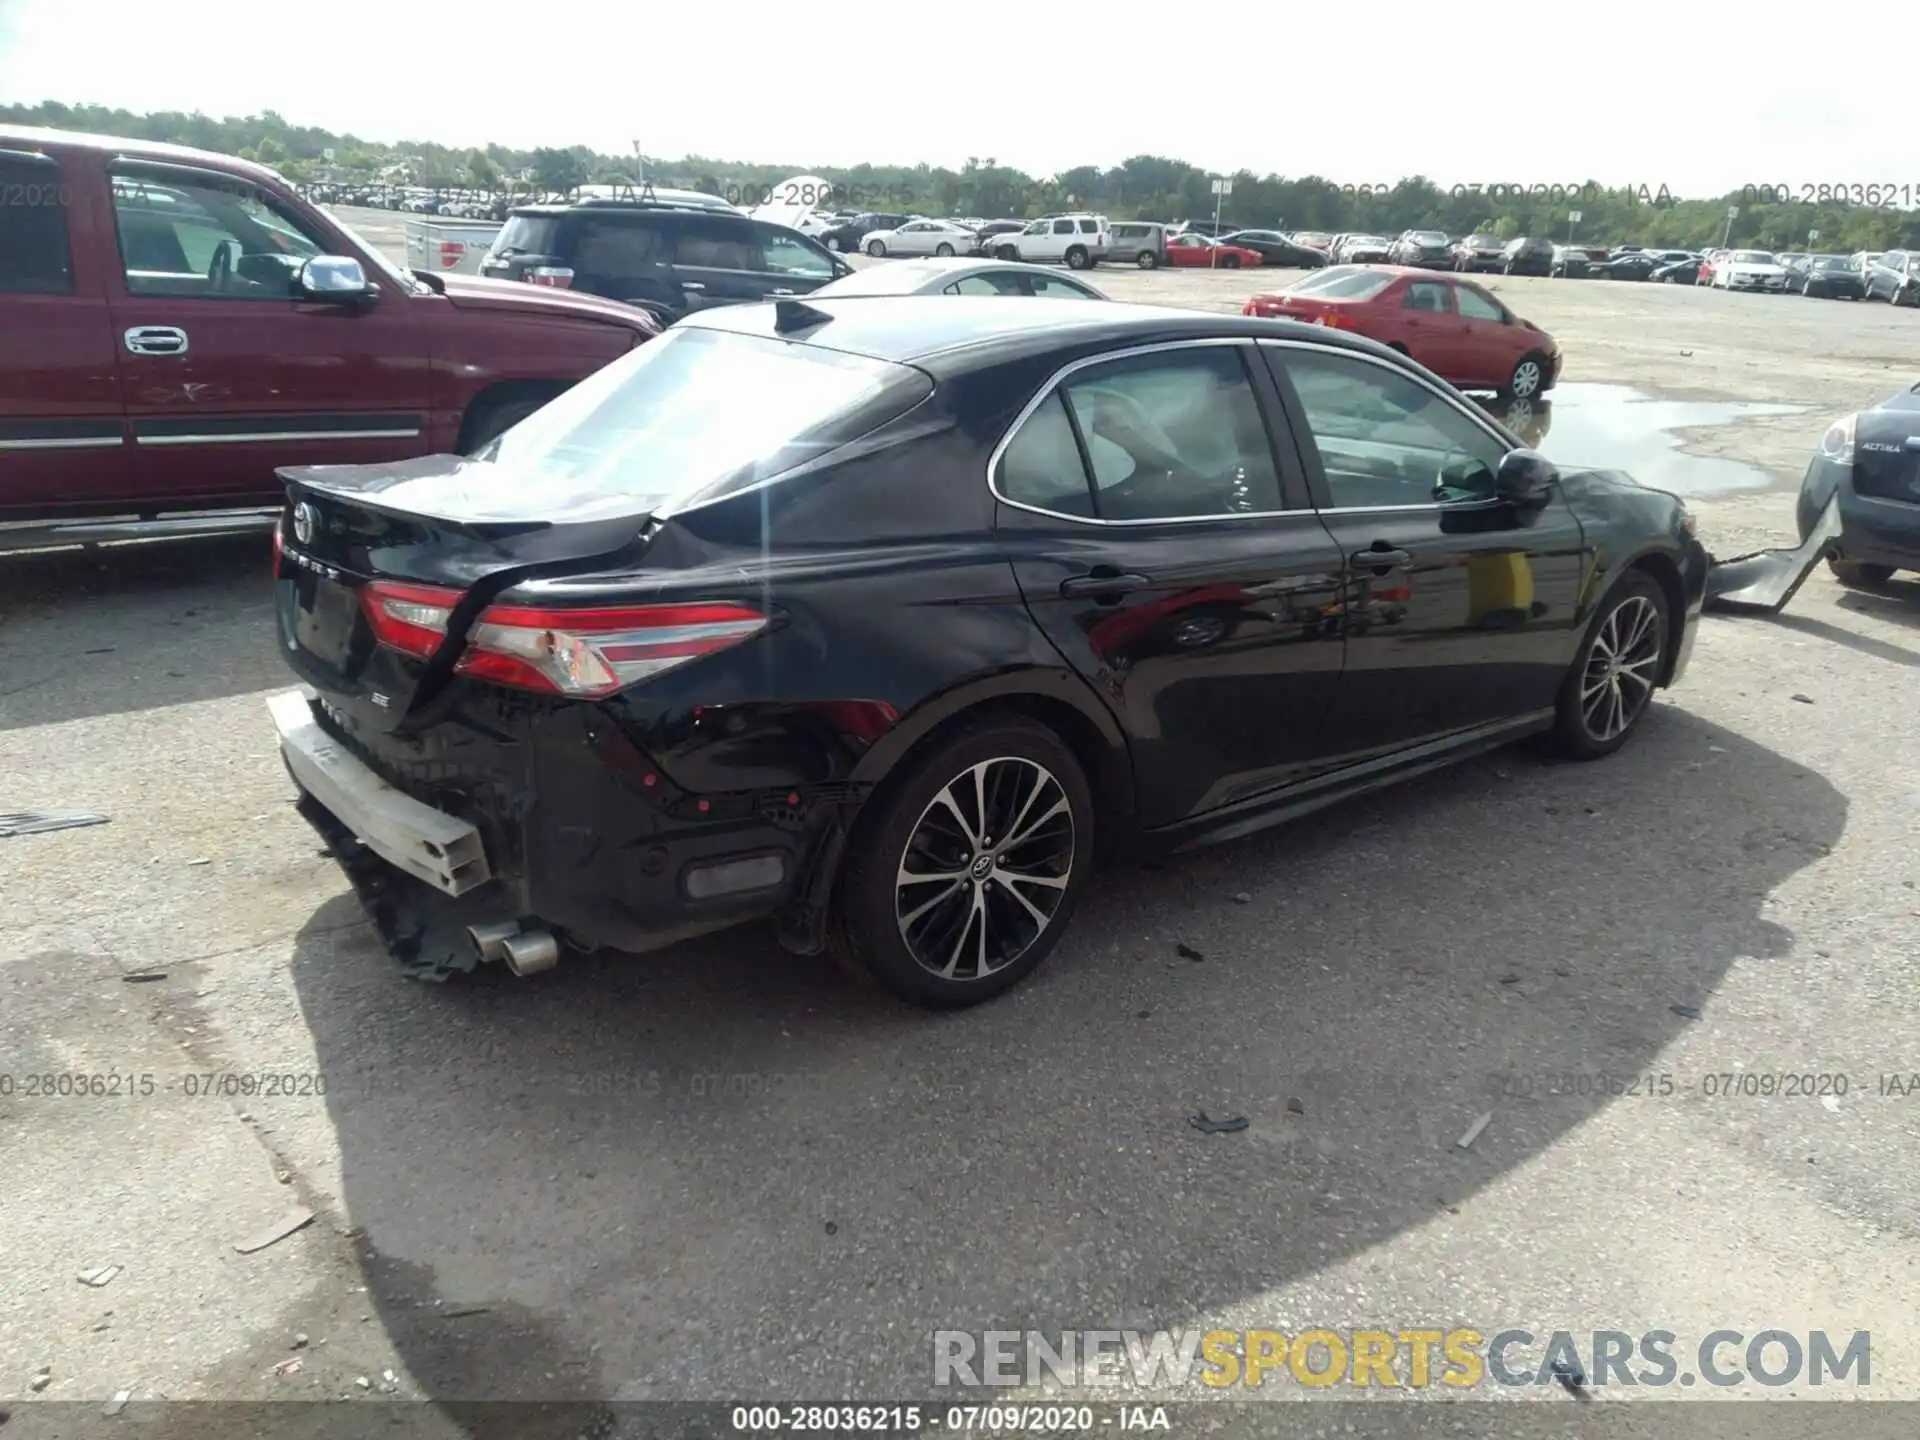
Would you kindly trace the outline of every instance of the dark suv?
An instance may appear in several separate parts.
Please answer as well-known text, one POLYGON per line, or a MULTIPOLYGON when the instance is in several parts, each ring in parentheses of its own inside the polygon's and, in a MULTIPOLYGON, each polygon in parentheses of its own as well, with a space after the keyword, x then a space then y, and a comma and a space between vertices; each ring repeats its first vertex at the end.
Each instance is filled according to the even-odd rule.
POLYGON ((699 309, 807 293, 852 270, 815 241, 794 230, 727 211, 651 203, 610 201, 515 207, 480 266, 483 276, 602 295, 647 310, 667 325, 699 309))

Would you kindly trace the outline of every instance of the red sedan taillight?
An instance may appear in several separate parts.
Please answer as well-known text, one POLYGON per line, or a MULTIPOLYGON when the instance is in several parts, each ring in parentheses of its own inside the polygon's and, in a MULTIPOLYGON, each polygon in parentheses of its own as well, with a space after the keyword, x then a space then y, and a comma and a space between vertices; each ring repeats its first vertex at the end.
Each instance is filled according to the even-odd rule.
POLYGON ((568 610, 495 605, 483 611, 468 637, 468 648, 456 666, 458 673, 521 689, 586 698, 605 696, 681 664, 740 643, 766 628, 767 616, 742 606, 726 603, 699 603, 568 610))

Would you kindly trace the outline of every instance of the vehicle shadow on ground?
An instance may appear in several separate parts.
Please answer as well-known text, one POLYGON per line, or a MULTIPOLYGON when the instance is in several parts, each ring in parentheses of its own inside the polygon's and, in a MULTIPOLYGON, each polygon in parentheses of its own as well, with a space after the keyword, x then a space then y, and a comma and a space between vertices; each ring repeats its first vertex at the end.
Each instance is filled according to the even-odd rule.
MULTIPOLYGON (((1920 651, 1863 634, 1820 620, 1783 611, 1768 618, 1771 622, 1813 637, 1828 641, 1890 663, 1908 666, 1920 665, 1920 651)), ((1880 607, 1864 612, 1877 617, 1884 613, 1880 607)), ((1842 605, 1845 610, 1860 608, 1842 605)))
POLYGON ((584 960, 528 982, 500 976, 430 988, 401 980, 340 897, 318 910, 296 944, 291 976, 324 1073, 351 1222, 363 1232, 368 1290, 415 1379, 430 1395, 463 1399, 929 1396, 932 1329, 1177 1326, 1432 1222, 1615 1101, 1504 1078, 1646 1071, 1713 995, 1735 958, 1781 959, 1793 937, 1760 915, 1767 895, 1841 839, 1847 802, 1820 774, 1665 704, 1625 753, 1597 765, 1553 765, 1510 750, 1259 837, 1098 881, 1063 946, 1026 986, 959 1015, 924 1015, 835 979, 826 963, 787 956, 760 930, 713 938, 650 957, 584 960), (1242 1133, 1205 1135, 1188 1124, 1195 1111, 1249 1117, 1242 1133), (432 1299, 492 1310, 456 1323, 438 1319, 432 1299), (1496 1117, 1467 1152, 1454 1142, 1486 1110, 1496 1117))
POLYGON ((275 652, 268 536, 241 535, 115 547, 0 556, 0 731, 218 698, 293 684, 292 674, 275 652))
POLYGON ((1920 578, 1898 576, 1869 590, 1842 589, 1837 598, 1837 603, 1842 609, 1920 629, 1920 578))

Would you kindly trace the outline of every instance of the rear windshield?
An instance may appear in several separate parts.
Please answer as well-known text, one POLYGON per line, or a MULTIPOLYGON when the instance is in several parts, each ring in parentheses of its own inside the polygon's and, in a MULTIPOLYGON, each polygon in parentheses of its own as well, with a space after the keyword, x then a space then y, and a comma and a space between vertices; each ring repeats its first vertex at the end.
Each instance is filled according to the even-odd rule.
POLYGON ((1731 260, 1736 263, 1757 264, 1774 264, 1774 256, 1768 252, 1748 250, 1734 252, 1731 260))
POLYGON ((548 519, 580 521, 665 513, 725 496, 786 472, 897 417, 932 391, 932 382, 922 371, 895 363, 766 338, 693 328, 670 330, 591 376, 492 442, 478 457, 495 465, 466 467, 461 476, 463 514, 473 519, 548 519))
POLYGON ((1439 245, 1447 243, 1446 237, 1443 233, 1431 231, 1425 232, 1415 232, 1412 237, 1415 242, 1424 245, 1439 245))
POLYGON ((559 217, 530 215, 510 215, 496 236, 489 253, 498 256, 517 254, 551 255, 559 223, 559 217))
POLYGON ((1308 290, 1319 298, 1336 298, 1369 299, 1378 294, 1397 278, 1393 273, 1355 268, 1345 274, 1330 276, 1318 284, 1295 287, 1300 290, 1308 290))

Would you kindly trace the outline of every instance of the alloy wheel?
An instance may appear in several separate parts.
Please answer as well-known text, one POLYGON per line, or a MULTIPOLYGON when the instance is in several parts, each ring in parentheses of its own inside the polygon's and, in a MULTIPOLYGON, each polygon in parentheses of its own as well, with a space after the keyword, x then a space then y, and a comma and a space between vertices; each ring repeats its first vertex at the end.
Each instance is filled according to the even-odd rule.
POLYGON ((903 943, 917 964, 940 979, 981 980, 1019 959, 1048 929, 1073 880, 1076 838, 1072 804, 1060 781, 1045 766, 1029 758, 1001 756, 972 765, 938 791, 917 819, 898 867, 895 884, 895 918, 903 943))
POLYGON ((1628 730, 1651 699, 1655 686, 1662 642, 1658 611, 1644 595, 1628 595, 1612 610, 1595 634, 1582 675, 1580 701, 1583 724, 1594 741, 1605 744, 1628 730))

